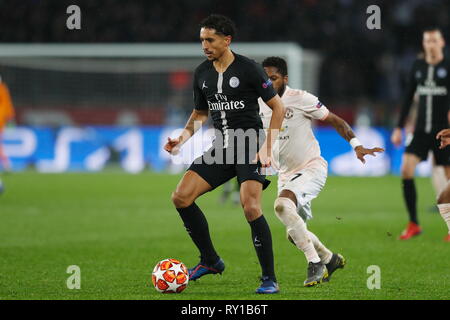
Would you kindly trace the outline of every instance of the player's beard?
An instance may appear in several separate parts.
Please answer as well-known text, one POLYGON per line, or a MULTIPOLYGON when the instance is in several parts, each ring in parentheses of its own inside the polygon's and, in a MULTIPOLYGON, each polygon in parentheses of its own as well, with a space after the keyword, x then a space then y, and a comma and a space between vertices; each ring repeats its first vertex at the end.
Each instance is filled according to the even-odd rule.
POLYGON ((286 89, 286 84, 284 84, 279 88, 278 92, 277 92, 280 97, 282 97, 282 96, 284 93, 286 89))

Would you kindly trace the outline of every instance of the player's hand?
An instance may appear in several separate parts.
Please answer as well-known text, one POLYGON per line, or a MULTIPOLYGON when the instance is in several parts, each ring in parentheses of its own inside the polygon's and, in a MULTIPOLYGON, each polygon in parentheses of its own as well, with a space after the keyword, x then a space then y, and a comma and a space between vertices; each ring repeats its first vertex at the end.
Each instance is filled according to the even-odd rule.
POLYGON ((402 129, 400 128, 395 128, 391 136, 391 142, 397 147, 399 147, 402 141, 402 129))
POLYGON ((165 144, 164 149, 165 150, 172 155, 177 155, 179 152, 181 146, 180 141, 181 143, 180 138, 170 139, 172 138, 168 137, 168 142, 165 144))
POLYGON ((358 159, 364 164, 365 164, 365 161, 364 156, 369 155, 373 156, 374 157, 376 156, 376 152, 380 153, 386 151, 382 148, 376 147, 371 149, 367 149, 362 146, 357 146, 354 150, 358 159))
POLYGON ((266 144, 264 143, 263 145, 256 155, 256 157, 253 161, 253 163, 257 163, 259 161, 261 165, 261 167, 266 168, 271 166, 272 165, 271 152, 272 154, 271 150, 268 150, 268 148, 266 144))
POLYGON ((443 129, 437 134, 436 139, 440 139, 440 144, 439 148, 442 149, 449 145, 450 145, 450 129, 443 129))

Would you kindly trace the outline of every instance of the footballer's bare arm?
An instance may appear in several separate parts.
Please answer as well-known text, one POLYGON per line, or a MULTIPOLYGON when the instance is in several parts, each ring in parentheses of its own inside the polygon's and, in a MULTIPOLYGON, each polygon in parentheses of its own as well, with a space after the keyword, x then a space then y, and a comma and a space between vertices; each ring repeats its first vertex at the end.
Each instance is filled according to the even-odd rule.
POLYGON ((328 115, 323 121, 326 123, 334 127, 339 134, 348 142, 352 139, 356 137, 352 129, 348 123, 344 120, 338 116, 331 112, 330 111, 328 115))
POLYGON ((363 163, 365 163, 364 156, 369 155, 376 156, 376 152, 384 152, 384 149, 377 147, 369 149, 365 148, 362 144, 360 144, 355 135, 349 124, 344 120, 338 116, 331 112, 327 116, 323 121, 328 124, 334 127, 339 134, 348 142, 352 145, 356 154, 357 158, 363 163))
POLYGON ((262 167, 268 167, 272 165, 271 156, 272 151, 272 147, 277 137, 283 121, 285 110, 283 103, 281 99, 278 94, 266 102, 267 106, 269 106, 272 110, 272 114, 269 127, 267 131, 267 136, 265 141, 263 145, 259 151, 257 156, 260 162, 262 167))
POLYGON ((203 125, 203 123, 207 121, 208 117, 208 110, 200 110, 194 109, 191 114, 182 132, 178 138, 172 139, 168 136, 168 141, 164 147, 166 151, 172 154, 176 154, 184 143, 192 136, 193 136, 198 129, 203 125))

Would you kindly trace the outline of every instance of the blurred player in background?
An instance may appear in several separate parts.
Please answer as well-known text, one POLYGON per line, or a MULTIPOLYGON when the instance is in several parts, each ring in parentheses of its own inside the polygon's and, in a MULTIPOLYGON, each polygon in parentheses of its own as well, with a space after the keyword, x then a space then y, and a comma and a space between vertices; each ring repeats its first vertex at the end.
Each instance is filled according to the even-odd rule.
POLYGON ((236 179, 232 179, 223 184, 222 189, 222 191, 219 200, 220 204, 225 204, 229 199, 234 205, 238 205, 240 202, 240 187, 238 182, 236 179))
MULTIPOLYGON (((439 196, 437 201, 437 205, 440 213, 442 217, 446 223, 448 228, 448 234, 444 237, 444 241, 450 242, 450 183, 448 182, 446 186, 439 196)), ((439 149, 443 149, 449 145, 450 145, 450 129, 443 129, 437 134, 436 138, 440 140, 440 144, 439 149)))
MULTIPOLYGON (((274 203, 274 207, 276 215, 286 227, 289 240, 303 251, 308 262, 307 278, 304 282, 304 286, 313 286, 327 280, 336 269, 345 267, 345 260, 342 255, 334 253, 324 246, 315 234, 307 230, 306 220, 312 218, 311 207, 311 201, 318 196, 324 185, 327 177, 327 162, 321 156, 319 144, 314 135, 311 127, 313 119, 322 121, 334 127, 339 134, 350 143, 355 152, 356 156, 361 162, 365 163, 364 156, 369 155, 375 156, 375 152, 384 152, 381 148, 366 149, 358 140, 349 125, 342 119, 328 110, 315 96, 305 91, 288 87, 288 74, 286 61, 279 57, 269 57, 264 60, 262 64, 274 87, 286 107, 286 111, 279 137, 273 148, 273 155, 274 165, 278 170, 278 196, 274 203)), ((261 117, 263 121, 264 127, 268 127, 272 112, 263 101, 259 99, 261 117)))
POLYGON ((409 216, 409 223, 398 239, 405 240, 418 235, 422 232, 417 216, 417 198, 414 178, 416 166, 422 161, 427 159, 429 150, 433 151, 435 164, 444 166, 446 177, 450 178, 450 149, 439 149, 439 144, 435 137, 439 131, 448 127, 448 122, 450 79, 450 62, 444 55, 445 42, 441 31, 437 28, 430 28, 423 31, 423 46, 425 54, 425 58, 416 60, 411 70, 408 85, 397 126, 392 133, 391 140, 394 145, 399 146, 402 141, 402 129, 405 124, 415 93, 419 96, 419 103, 416 123, 412 139, 406 140, 406 148, 403 157, 401 170, 403 194, 409 216))
MULTIPOLYGON (((13 121, 15 114, 11 98, 8 87, 2 80, 0 75, 0 164, 2 171, 10 171, 11 169, 10 161, 4 151, 3 146, 3 132, 5 127, 9 122, 13 121)), ((4 191, 4 187, 2 182, 0 178, 0 193, 4 191)))
POLYGON ((176 152, 200 127, 208 118, 210 112, 216 131, 216 138, 211 149, 207 151, 190 166, 172 195, 172 201, 180 215, 189 234, 200 252, 200 262, 188 271, 190 280, 195 280, 205 275, 222 273, 226 266, 213 247, 206 218, 195 202, 198 197, 237 176, 240 187, 240 197, 243 210, 251 229, 253 242, 262 270, 261 284, 256 293, 266 294, 277 293, 279 289, 275 275, 271 233, 269 226, 262 213, 260 201, 263 186, 267 186, 265 175, 259 175, 257 158, 263 167, 271 166, 272 145, 280 128, 283 119, 284 107, 262 67, 252 60, 231 51, 230 45, 235 33, 234 23, 228 18, 220 15, 211 15, 201 22, 200 40, 207 59, 195 70, 193 83, 195 107, 181 135, 175 139, 169 138, 164 149, 170 153, 176 152), (262 146, 258 144, 257 134, 263 129, 257 100, 260 96, 273 110, 273 116, 267 136, 262 146), (255 133, 254 137, 239 144, 238 131, 243 135, 255 133), (245 158, 237 160, 238 155, 243 154, 245 158), (228 161, 216 161, 220 157, 228 161))

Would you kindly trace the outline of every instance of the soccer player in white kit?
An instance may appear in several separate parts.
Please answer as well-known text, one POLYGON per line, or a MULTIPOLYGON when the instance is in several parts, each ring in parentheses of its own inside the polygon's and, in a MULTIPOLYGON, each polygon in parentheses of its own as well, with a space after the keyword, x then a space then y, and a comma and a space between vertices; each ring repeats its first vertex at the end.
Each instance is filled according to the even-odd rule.
MULTIPOLYGON (((322 244, 318 237, 308 230, 305 222, 312 217, 311 210, 311 201, 318 196, 326 181, 328 164, 321 156, 319 144, 313 133, 311 125, 313 119, 324 121, 335 128, 338 133, 352 145, 358 159, 365 163, 364 156, 369 154, 375 157, 375 152, 384 152, 382 148, 365 149, 355 136, 350 126, 342 119, 331 112, 313 95, 305 91, 290 88, 288 84, 287 65, 284 59, 277 57, 268 57, 263 62, 263 66, 285 106, 285 115, 279 135, 273 149, 273 156, 274 166, 278 171, 278 196, 275 201, 274 208, 276 215, 286 227, 289 240, 303 251, 308 262, 307 278, 304 282, 304 286, 313 286, 323 281, 327 281, 333 272, 339 268, 343 268, 346 262, 342 255, 332 252, 322 244)), ((260 114, 264 128, 268 128, 272 110, 259 98, 260 114)))

